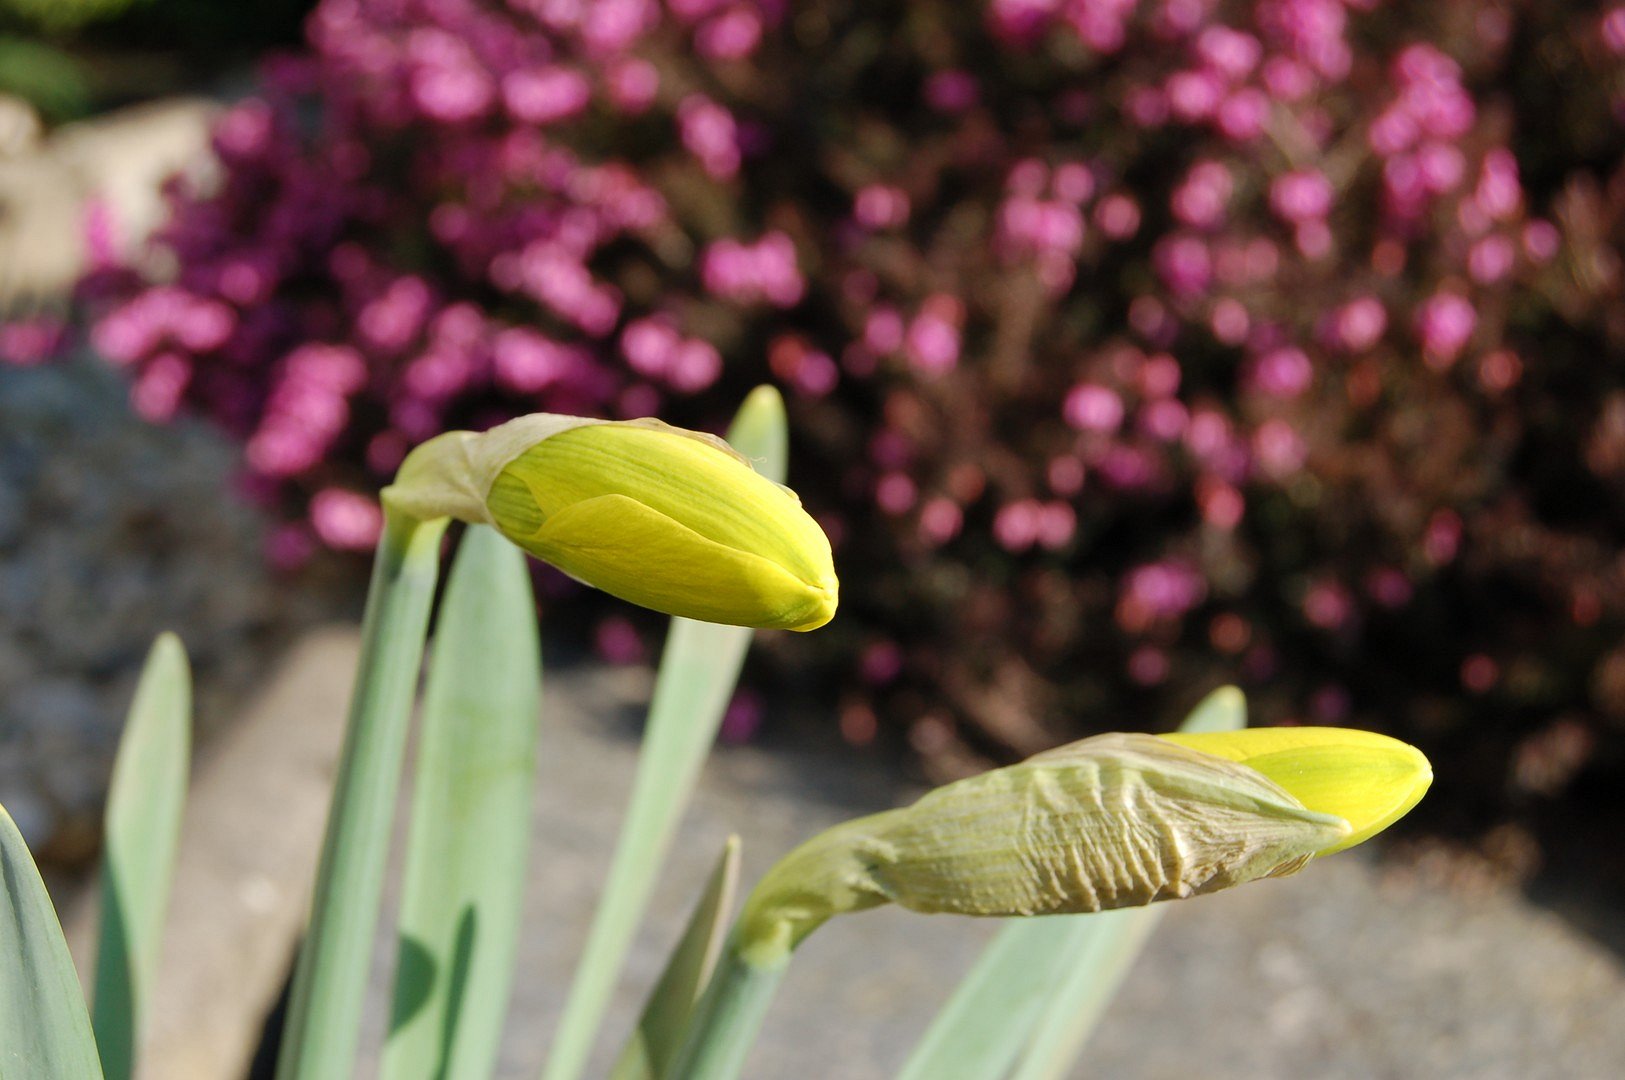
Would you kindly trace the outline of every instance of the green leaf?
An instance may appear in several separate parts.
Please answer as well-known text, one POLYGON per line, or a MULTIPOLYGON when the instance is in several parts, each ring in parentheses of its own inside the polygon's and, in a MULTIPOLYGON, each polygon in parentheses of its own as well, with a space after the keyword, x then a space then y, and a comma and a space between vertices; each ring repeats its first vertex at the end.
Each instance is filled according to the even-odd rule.
POLYGON ((381 1069, 384 1080, 472 1080, 490 1076, 495 1066, 515 965, 530 832, 541 675, 535 603, 523 554, 488 526, 472 526, 464 533, 437 620, 418 747, 410 832, 405 856, 392 1022, 381 1069))
POLYGON ((439 570, 439 547, 447 520, 420 521, 404 518, 386 509, 384 530, 376 556, 362 633, 362 651, 317 876, 310 925, 300 950, 277 1068, 277 1080, 348 1080, 353 1073, 400 776, 432 599, 439 570))
POLYGON ((740 844, 738 836, 730 836, 683 934, 646 1003, 637 1026, 610 1074, 612 1080, 653 1080, 664 1075, 678 1048, 687 1022, 712 973, 728 929, 738 882, 740 844))
POLYGON ((1069 1074, 1083 1046, 1161 918, 1164 910, 1154 906, 1115 910, 1078 918, 1090 920, 1087 932, 1074 940, 1073 966, 1064 971, 1049 1000, 1044 1003, 1025 1053, 1012 1075, 1012 1080, 1061 1080, 1069 1074))
POLYGON ((0 806, 0 1075, 7 1080, 93 1080, 103 1076, 84 1000, 58 919, 37 869, 11 816, 0 806))
MULTIPOLYGON (((751 629, 673 618, 657 676, 629 807, 606 883, 543 1075, 549 1080, 576 1080, 584 1068, 627 952, 647 906, 659 868, 734 689, 752 633, 751 629)), ((787 427, 782 400, 771 387, 761 387, 748 396, 729 432, 729 440, 765 477, 782 484, 786 466, 787 427)))
POLYGON ((106 1080, 123 1080, 133 1074, 141 1028, 155 979, 189 773, 191 685, 186 653, 178 638, 166 632, 157 639, 148 656, 126 722, 113 771, 105 817, 105 844, 102 863, 100 931, 94 992, 93 1024, 106 1080))
MULTIPOLYGON (((898 1080, 992 1080, 1006 1073, 1025 1052, 1020 1068, 1024 1080, 1063 1075, 1161 914, 1154 906, 1088 914, 1007 920, 933 1022, 899 1074, 898 1080), (1058 1064, 1061 1072, 1038 1071, 1058 1064)), ((1226 687, 1205 697, 1181 726, 1182 731, 1228 730, 1245 725, 1245 702, 1238 690, 1226 687)))

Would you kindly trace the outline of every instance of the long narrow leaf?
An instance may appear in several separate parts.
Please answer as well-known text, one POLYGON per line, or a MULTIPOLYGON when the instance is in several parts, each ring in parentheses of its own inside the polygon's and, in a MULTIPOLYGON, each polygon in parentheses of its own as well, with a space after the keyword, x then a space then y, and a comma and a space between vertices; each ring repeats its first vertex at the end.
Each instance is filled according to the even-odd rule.
POLYGON ((0 1075, 7 1080, 97 1080, 102 1074, 84 998, 58 919, 33 860, 11 817, 0 806, 0 1075))
POLYGON ((384 1080, 479 1080, 494 1071, 514 970, 530 830, 541 678, 536 610, 523 554, 491 529, 479 525, 464 532, 438 616, 418 746, 410 832, 404 865, 392 1023, 381 1070, 384 1080))
POLYGON ((100 923, 92 1017, 106 1080, 126 1080, 134 1070, 141 1027, 156 975, 164 917, 171 884, 189 771, 191 686, 186 654, 178 638, 166 632, 157 639, 148 656, 126 722, 113 771, 105 817, 105 845, 102 863, 100 923))
MULTIPOLYGON (((748 629, 674 618, 671 623, 656 682, 630 803, 605 887, 573 982, 544 1076, 549 1080, 576 1080, 584 1068, 628 949, 645 910, 660 866, 735 686, 752 631, 748 629)), ((748 397, 729 433, 729 441, 768 478, 781 483, 785 477, 787 437, 783 403, 776 391, 761 386, 748 397)))
MULTIPOLYGON (((1115 986, 1144 942, 1160 913, 1150 907, 1094 914, 1007 920, 931 1025, 901 1071, 897 1080, 996 1080, 1004 1075, 1036 1038, 1043 1038, 1042 1061, 1055 1061, 1079 1049, 1115 986), (1076 1039, 1063 1043, 1063 1033, 1076 1039)), ((1245 726, 1245 703, 1239 691, 1226 687, 1202 700, 1180 728, 1186 731, 1223 730, 1245 726)), ((1029 1051, 1027 1060, 1037 1069, 1041 1058, 1029 1051)))
POLYGON ((1010 1080, 1060 1080, 1067 1076, 1088 1038, 1163 915, 1159 907, 1141 907, 1097 913, 1075 956, 1073 968, 1064 974, 1036 1024, 1029 1044, 1010 1080))
MULTIPOLYGON (((1100 913, 1073 966, 1065 974, 1040 1016, 1026 1051, 1011 1080, 1060 1080, 1069 1072, 1087 1040, 1161 918, 1162 908, 1148 907, 1100 913)), ((1206 696, 1187 717, 1179 729, 1187 733, 1238 730, 1246 726, 1246 703, 1243 694, 1235 687, 1224 687, 1206 696)))
POLYGON ((687 1020, 709 980, 728 931, 739 874, 740 844, 738 836, 730 836, 682 935, 646 1003, 638 1023, 611 1072, 611 1080, 651 1080, 663 1076, 679 1046, 687 1020))
POLYGON ((439 546, 446 522, 411 522, 386 512, 385 530, 378 547, 363 628, 362 652, 316 882, 310 926, 300 951, 277 1069, 278 1080, 348 1080, 352 1076, 391 835, 391 825, 432 598, 439 570, 439 546))

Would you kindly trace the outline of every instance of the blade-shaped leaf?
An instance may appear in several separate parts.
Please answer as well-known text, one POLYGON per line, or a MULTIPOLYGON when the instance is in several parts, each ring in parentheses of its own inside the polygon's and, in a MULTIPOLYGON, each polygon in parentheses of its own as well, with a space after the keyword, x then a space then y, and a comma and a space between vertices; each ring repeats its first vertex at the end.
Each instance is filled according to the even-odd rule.
POLYGON ((740 844, 738 836, 730 836, 680 939, 649 996, 637 1025, 610 1074, 612 1080, 653 1080, 664 1075, 680 1043, 687 1020, 710 978, 728 930, 739 876, 740 844))
POLYGON ((142 1018, 154 984, 189 772, 191 688, 187 658, 178 637, 165 633, 156 640, 148 656, 126 722, 113 771, 105 817, 105 845, 102 863, 100 930, 94 989, 93 1026, 107 1080, 125 1080, 134 1069, 142 1018))
MULTIPOLYGON (((1079 1048, 1161 913, 1153 906, 1090 914, 1007 920, 924 1035, 899 1074, 899 1080, 997 1080, 1025 1053, 1022 1069, 1062 1059, 1064 1071, 1079 1048), (1036 1038, 1043 1040, 1042 1048, 1027 1049, 1036 1038)), ((1180 728, 1185 731, 1227 730, 1245 725, 1245 703, 1239 691, 1225 687, 1203 698, 1180 728)))
POLYGON ((363 625, 361 657, 314 890, 310 925, 297 961, 277 1067, 277 1080, 340 1080, 353 1074, 375 932, 379 915, 401 770, 424 647, 430 606, 439 572, 439 554, 446 521, 412 521, 386 508, 384 532, 378 547, 363 625))
POLYGON ((1093 920, 1087 935, 1078 942, 1071 969, 1066 970, 1043 1007, 1026 1050, 1011 1076, 1013 1080, 1060 1080, 1067 1076, 1088 1038, 1163 915, 1163 909, 1154 906, 1102 912, 1085 918, 1093 920))
POLYGON ((57 916, 24 840, 10 816, 0 806, 0 1075, 9 1080, 94 1080, 102 1074, 84 998, 57 916))
MULTIPOLYGON (((1060 1080, 1069 1072, 1093 1029, 1162 916, 1162 908, 1148 907, 1100 913, 1092 932, 1082 944, 1073 966, 1065 973, 1035 1026, 1027 1048, 1011 1080, 1060 1080)), ((1235 687, 1223 687, 1207 695, 1186 718, 1179 730, 1188 733, 1238 730, 1247 726, 1246 703, 1243 693, 1235 687)))
POLYGON ((541 678, 536 610, 523 554, 489 527, 474 526, 462 538, 437 621, 419 739, 410 831, 404 865, 392 1023, 381 1072, 386 1080, 489 1077, 496 1061, 514 968, 530 830, 541 678))
MULTIPOLYGON (((628 949, 645 910, 660 865, 735 686, 752 631, 744 628, 673 618, 658 672, 629 807, 605 887, 571 988, 544 1074, 547 1080, 575 1080, 583 1070, 628 949)), ((760 387, 748 396, 728 434, 729 440, 765 476, 781 484, 785 476, 787 436, 782 398, 771 387, 760 387)))

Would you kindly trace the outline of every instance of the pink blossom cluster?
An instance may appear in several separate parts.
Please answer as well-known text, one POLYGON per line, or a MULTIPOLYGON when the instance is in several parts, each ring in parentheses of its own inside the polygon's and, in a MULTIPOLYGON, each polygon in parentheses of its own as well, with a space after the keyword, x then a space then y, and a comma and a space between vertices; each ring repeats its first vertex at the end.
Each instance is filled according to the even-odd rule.
POLYGON ((765 302, 779 308, 791 308, 800 302, 806 291, 806 283, 798 266, 794 243, 786 233, 775 231, 766 234, 754 243, 725 238, 708 245, 700 259, 700 273, 706 289, 715 296, 743 305, 765 302))
MULTIPOLYGON (((749 386, 768 378, 788 390, 798 431, 796 479, 877 625, 863 643, 865 692, 958 694, 947 708, 997 733, 983 680, 1042 678, 1091 700, 1129 701, 1221 666, 1277 696, 1277 715, 1335 715, 1368 703, 1347 676, 1362 665, 1413 665, 1408 636, 1436 617, 1430 647, 1472 650, 1442 667, 1451 694, 1495 695, 1517 666, 1514 631, 1489 627, 1468 610, 1474 581, 1525 590, 1596 642, 1625 607, 1622 573, 1536 489, 1555 477, 1579 504, 1625 476, 1625 421, 1603 423, 1617 385, 1571 374, 1625 336, 1619 320, 1625 9, 1544 15, 1496 0, 1462 0, 1445 14, 1374 0, 926 0, 891 6, 761 0, 321 0, 305 53, 268 64, 262 90, 224 115, 214 136, 224 175, 219 191, 179 191, 162 243, 179 269, 172 280, 135 283, 111 269, 86 284, 96 346, 134 373, 136 403, 154 417, 187 407, 214 416, 247 444, 251 488, 298 519, 275 543, 288 562, 317 545, 354 548, 370 526, 359 503, 423 436, 539 409, 716 425, 749 386), (1578 64, 1558 87, 1534 56, 1578 64)), ((7 330, 0 353, 36 355, 27 332, 7 330)), ((637 652, 611 627, 605 652, 637 652)), ((1417 667, 1407 677, 1438 692, 1438 677, 1417 667)))

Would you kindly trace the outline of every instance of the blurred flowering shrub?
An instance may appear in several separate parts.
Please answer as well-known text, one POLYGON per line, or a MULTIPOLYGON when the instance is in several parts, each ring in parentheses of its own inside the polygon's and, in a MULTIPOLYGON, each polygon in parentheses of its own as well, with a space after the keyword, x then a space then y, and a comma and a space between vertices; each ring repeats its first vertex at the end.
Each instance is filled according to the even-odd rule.
POLYGON ((857 4, 838 0, 323 0, 309 24, 309 53, 269 64, 262 89, 219 123, 219 187, 177 194, 163 278, 108 270, 86 282, 96 346, 133 373, 136 406, 153 418, 199 409, 242 436, 253 491, 289 512, 272 557, 291 563, 315 545, 365 549, 378 527, 370 493, 427 434, 535 408, 704 422, 765 376, 789 390, 799 427, 796 482, 834 535, 847 588, 845 735, 866 742, 884 715, 946 772, 1032 751, 1080 725, 1120 726, 1239 672, 1269 718, 1372 719, 1426 746, 1489 803, 1503 785, 1558 791, 1625 722, 1625 570, 1617 546, 1625 511, 1625 317, 1618 251, 1625 208, 1625 9, 1519 0, 1000 0, 857 4))

